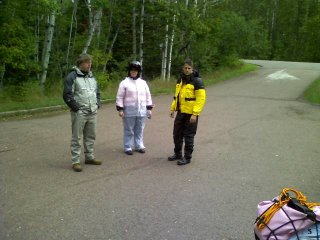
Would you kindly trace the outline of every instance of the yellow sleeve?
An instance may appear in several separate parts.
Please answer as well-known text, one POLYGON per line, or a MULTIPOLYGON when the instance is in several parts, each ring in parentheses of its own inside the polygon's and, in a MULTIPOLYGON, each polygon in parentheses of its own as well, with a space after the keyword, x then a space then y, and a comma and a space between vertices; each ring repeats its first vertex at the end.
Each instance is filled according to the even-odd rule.
POLYGON ((175 111, 177 106, 177 103, 175 99, 174 99, 171 104, 170 110, 173 111, 175 111))
POLYGON ((205 104, 206 100, 206 93, 205 89, 197 89, 199 90, 195 90, 195 93, 196 101, 193 108, 193 115, 200 115, 201 112, 205 104))

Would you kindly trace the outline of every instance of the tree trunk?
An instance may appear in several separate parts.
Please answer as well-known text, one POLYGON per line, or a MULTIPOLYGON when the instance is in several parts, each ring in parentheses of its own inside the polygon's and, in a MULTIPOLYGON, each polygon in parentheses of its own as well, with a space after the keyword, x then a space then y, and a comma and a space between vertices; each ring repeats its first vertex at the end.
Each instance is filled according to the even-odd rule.
POLYGON ((96 48, 100 49, 100 41, 102 28, 102 24, 101 22, 103 21, 101 21, 103 13, 102 8, 101 9, 101 15, 99 19, 97 20, 96 25, 96 29, 97 41, 96 48))
POLYGON ((164 79, 164 74, 165 76, 164 69, 165 69, 164 60, 165 56, 164 58, 164 45, 162 42, 160 45, 161 61, 161 75, 160 77, 163 81, 164 79))
MULTIPOLYGON (((176 14, 174 14, 173 18, 173 22, 171 35, 170 39, 169 56, 168 62, 167 75, 167 81, 169 81, 171 76, 171 72, 172 56, 173 46, 174 42, 175 30, 174 28, 176 19, 176 14)), ((177 4, 177 0, 175 2, 175 4, 177 4)))
MULTIPOLYGON (((70 26, 69 35, 68 45, 67 49, 66 62, 67 69, 69 69, 69 58, 71 49, 71 45, 73 29, 73 24, 75 21, 75 30, 77 27, 77 19, 76 14, 77 12, 78 0, 75 0, 73 1, 74 5, 70 26)), ((76 31, 75 31, 74 35, 74 39, 75 39, 76 31)))
POLYGON ((117 39, 117 38, 120 28, 121 25, 120 22, 117 28, 116 32, 110 45, 108 52, 110 55, 112 53, 113 47, 117 39))
POLYGON ((2 90, 4 85, 3 83, 4 73, 5 75, 5 71, 6 67, 4 62, 0 68, 0 90, 2 90))
POLYGON ((82 52, 85 53, 87 53, 87 51, 90 46, 93 36, 98 25, 101 19, 102 15, 102 8, 100 7, 95 15, 93 21, 92 19, 92 15, 91 6, 89 5, 88 4, 90 20, 89 34, 83 50, 82 52))
MULTIPOLYGON (((111 55, 113 48, 114 45, 116 41, 120 28, 120 22, 117 28, 116 32, 110 45, 108 51, 109 55, 111 55)), ((105 64, 104 63, 103 71, 106 71, 107 66, 108 62, 107 60, 105 64)))
POLYGON ((142 71, 141 69, 141 76, 142 78, 143 68, 143 51, 144 37, 143 39, 144 35, 144 13, 145 15, 144 10, 145 0, 142 0, 141 13, 140 20, 141 18, 140 23, 140 54, 139 54, 142 71))
POLYGON ((278 2, 278 0, 275 0, 273 1, 274 5, 271 10, 272 12, 271 22, 270 37, 271 46, 272 46, 270 59, 272 60, 275 56, 276 47, 276 43, 277 33, 276 35, 277 30, 276 26, 277 20, 278 2))
MULTIPOLYGON (((39 63, 40 56, 39 58, 40 51, 39 48, 40 50, 40 19, 39 14, 37 14, 35 28, 35 37, 36 41, 35 48, 35 57, 34 59, 36 63, 39 63)), ((40 80, 40 75, 41 74, 37 73, 37 79, 40 80)))
POLYGON ((136 12, 135 7, 134 5, 132 12, 133 10, 132 15, 133 20, 132 23, 132 48, 133 60, 136 60, 137 51, 136 40, 136 12))
POLYGON ((42 85, 45 83, 46 79, 48 66, 50 61, 50 56, 52 44, 54 30, 55 28, 55 12, 53 11, 48 18, 47 23, 48 24, 46 34, 44 45, 42 61, 42 74, 40 80, 40 84, 42 85))
POLYGON ((207 0, 203 0, 203 7, 202 14, 204 18, 205 18, 207 6, 207 0))
MULTIPOLYGON (((113 0, 112 3, 110 10, 109 17, 109 23, 108 30, 106 35, 107 37, 106 36, 105 47, 104 45, 105 52, 108 52, 108 50, 109 40, 111 36, 111 32, 113 23, 113 12, 115 8, 116 2, 116 0, 113 0)), ((109 52, 110 52, 110 46, 109 48, 109 52)), ((119 30, 119 27, 118 28, 119 30)))
POLYGON ((166 28, 165 42, 163 52, 162 69, 162 74, 161 78, 164 80, 166 79, 167 65, 168 49, 168 37, 169 39, 168 33, 169 29, 168 20, 166 26, 165 30, 166 28))

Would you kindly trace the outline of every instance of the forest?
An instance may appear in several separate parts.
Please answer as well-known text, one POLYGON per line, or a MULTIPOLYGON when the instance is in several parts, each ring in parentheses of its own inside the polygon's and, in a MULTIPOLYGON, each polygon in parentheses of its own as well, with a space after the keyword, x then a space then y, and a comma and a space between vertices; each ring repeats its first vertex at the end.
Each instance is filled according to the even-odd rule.
POLYGON ((184 59, 191 58, 201 73, 216 71, 219 67, 236 65, 239 59, 257 59, 314 62, 320 62, 320 0, 146 0, 24 0, 0 0, 0 91, 4 92, 12 86, 18 88, 29 82, 36 82, 42 87, 61 85, 64 77, 73 66, 77 55, 84 52, 91 54, 94 58, 93 69, 102 90, 111 82, 119 82, 126 74, 126 66, 130 60, 139 60, 143 67, 143 78, 147 80, 160 79, 168 81, 176 76, 184 59))

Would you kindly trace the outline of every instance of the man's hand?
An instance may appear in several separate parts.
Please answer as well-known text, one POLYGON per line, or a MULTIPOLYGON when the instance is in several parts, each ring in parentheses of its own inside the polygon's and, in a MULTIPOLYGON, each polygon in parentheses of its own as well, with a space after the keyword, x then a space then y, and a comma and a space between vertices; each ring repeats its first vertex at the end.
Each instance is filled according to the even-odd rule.
POLYGON ((175 116, 174 111, 171 111, 170 113, 170 117, 173 118, 174 118, 174 114, 175 116))
POLYGON ((119 111, 119 115, 122 119, 124 116, 124 112, 123 111, 119 111))
POLYGON ((191 115, 190 119, 190 123, 196 123, 197 119, 197 116, 195 115, 191 115))

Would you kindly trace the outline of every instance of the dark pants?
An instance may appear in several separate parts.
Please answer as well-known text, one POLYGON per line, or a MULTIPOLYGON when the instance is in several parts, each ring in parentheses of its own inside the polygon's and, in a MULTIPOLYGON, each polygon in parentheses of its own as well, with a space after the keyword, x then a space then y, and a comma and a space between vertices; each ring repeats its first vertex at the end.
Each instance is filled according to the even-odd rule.
POLYGON ((197 116, 197 121, 194 123, 190 123, 190 120, 191 114, 187 114, 178 112, 175 119, 174 123, 173 136, 175 146, 174 151, 177 156, 182 156, 182 151, 183 141, 184 143, 184 157, 189 160, 192 158, 192 154, 194 146, 194 137, 196 134, 198 122, 198 118, 197 116))

